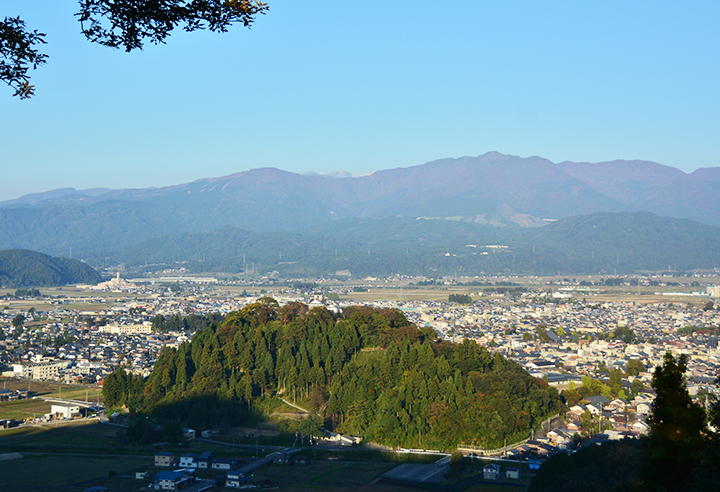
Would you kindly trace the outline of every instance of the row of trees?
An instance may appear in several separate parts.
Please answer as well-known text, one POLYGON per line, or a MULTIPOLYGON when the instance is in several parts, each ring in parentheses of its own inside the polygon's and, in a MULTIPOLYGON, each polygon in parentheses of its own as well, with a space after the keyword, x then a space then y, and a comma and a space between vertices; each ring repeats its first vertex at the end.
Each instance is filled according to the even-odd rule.
POLYGON ((151 321, 151 329, 155 332, 166 332, 173 331, 177 332, 188 331, 195 332, 207 328, 212 323, 220 323, 224 318, 220 315, 215 313, 211 313, 206 315, 200 315, 192 314, 185 316, 175 314, 168 317, 161 315, 154 316, 151 321))
POLYGON ((471 296, 466 294, 450 294, 449 297, 449 302, 466 305, 471 303, 473 302, 471 296))
POLYGON ((469 341, 457 345, 438 341, 433 329, 417 330, 399 310, 362 307, 346 308, 339 317, 322 308, 309 309, 305 304, 292 302, 280 307, 273 299, 263 298, 196 333, 191 343, 162 351, 149 378, 141 385, 135 377, 108 376, 113 399, 134 411, 138 410, 198 428, 224 423, 235 424, 249 418, 270 395, 304 401, 337 430, 361 435, 386 445, 449 448, 462 441, 491 446, 502 445, 503 439, 524 438, 539 421, 560 409, 561 403, 556 392, 527 374, 520 366, 469 341))

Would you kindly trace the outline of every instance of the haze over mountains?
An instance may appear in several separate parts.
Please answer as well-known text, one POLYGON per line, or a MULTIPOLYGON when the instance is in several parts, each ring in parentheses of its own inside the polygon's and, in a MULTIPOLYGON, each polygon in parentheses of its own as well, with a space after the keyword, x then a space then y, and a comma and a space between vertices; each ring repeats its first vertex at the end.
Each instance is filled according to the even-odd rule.
MULTIPOLYGON (((254 253, 253 262, 272 254, 275 263, 299 262, 302 255, 318 258, 326 254, 352 256, 361 250, 393 252, 392 256, 426 248, 434 254, 456 247, 517 236, 513 241, 516 255, 527 241, 535 242, 535 266, 542 234, 531 240, 531 232, 519 235, 525 228, 543 227, 550 235, 549 221, 602 212, 646 212, 675 218, 690 219, 714 226, 720 225, 720 168, 700 169, 691 173, 648 161, 615 161, 595 164, 566 162, 556 164, 539 157, 522 158, 491 152, 481 156, 439 160, 418 166, 387 170, 360 177, 331 177, 320 175, 301 175, 272 168, 256 169, 218 178, 209 178, 169 187, 126 190, 55 190, 0 203, 0 248, 27 248, 51 254, 87 258, 97 263, 107 257, 113 261, 136 262, 203 260, 211 257, 236 259, 254 253)), ((706 240, 714 235, 715 228, 652 218, 647 214, 601 216, 604 230, 615 220, 627 226, 628 219, 654 224, 640 229, 669 239, 663 228, 692 230, 706 240)), ((678 261, 673 256, 657 257, 643 266, 664 268, 678 261)), ((554 254, 573 248, 573 239, 567 238, 566 245, 552 244, 554 254)), ((685 268, 712 268, 715 258, 709 258, 685 268)), ((615 252, 615 270, 621 264, 621 252, 615 252)), ((589 254, 593 262, 599 253, 597 248, 589 254)), ((679 247, 671 246, 666 251, 677 253, 679 247)), ((609 268, 601 263, 586 268, 609 268)), ((562 228, 563 221, 553 224, 555 229, 562 228)), ((698 245, 696 240, 685 238, 689 243, 698 245)))

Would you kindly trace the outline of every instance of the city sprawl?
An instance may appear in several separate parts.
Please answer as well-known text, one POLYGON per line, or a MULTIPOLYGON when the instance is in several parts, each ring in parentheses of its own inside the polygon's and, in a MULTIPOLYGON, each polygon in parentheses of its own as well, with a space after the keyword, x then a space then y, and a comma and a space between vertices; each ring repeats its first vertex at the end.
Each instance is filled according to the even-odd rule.
MULTIPOLYGON (((690 393, 704 406, 704 396, 715 392, 714 380, 720 369, 718 342, 720 315, 713 302, 714 286, 700 286, 695 279, 671 287, 682 292, 658 292, 628 300, 638 292, 626 278, 614 282, 629 293, 608 295, 600 285, 566 279, 519 288, 519 283, 486 280, 485 287, 470 286, 456 279, 429 282, 425 279, 394 278, 385 280, 369 279, 351 286, 321 281, 279 285, 271 279, 256 279, 253 283, 226 285, 211 279, 177 277, 154 282, 125 281, 118 276, 94 289, 69 289, 31 298, 7 294, 1 314, 0 362, 5 376, 97 385, 120 365, 136 375, 148 376, 160 351, 165 347, 178 347, 192 338, 195 320, 206 314, 220 316, 239 310, 263 296, 274 297, 280 305, 293 301, 338 314, 350 304, 400 309, 412 323, 421 328, 433 328, 440 338, 457 343, 467 338, 522 365, 531 375, 564 393, 567 407, 566 424, 547 434, 535 452, 551 451, 552 446, 570 447, 577 432, 595 433, 612 440, 647 433, 645 419, 651 411, 654 394, 650 385, 653 371, 667 351, 688 356, 687 386, 690 393), (421 286, 432 283, 435 298, 462 287, 468 296, 468 304, 416 298, 421 286), (19 315, 25 318, 22 324, 16 322, 19 315)), ((659 284, 647 282, 636 288, 651 290, 659 284)))

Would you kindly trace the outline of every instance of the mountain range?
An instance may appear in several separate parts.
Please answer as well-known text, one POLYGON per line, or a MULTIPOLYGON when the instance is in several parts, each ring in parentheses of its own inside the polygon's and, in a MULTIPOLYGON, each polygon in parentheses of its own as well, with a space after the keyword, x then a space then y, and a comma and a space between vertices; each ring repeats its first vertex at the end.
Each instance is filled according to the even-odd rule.
MULTIPOLYGON (((339 171, 330 175, 302 175, 271 168, 254 169, 218 178, 209 178, 169 187, 123 190, 97 189, 78 191, 71 188, 35 194, 0 203, 0 248, 20 248, 84 258, 98 264, 105 260, 138 262, 203 260, 209 257, 228 257, 226 250, 217 246, 220 237, 234 253, 254 251, 250 244, 261 244, 265 256, 274 255, 277 262, 297 261, 303 251, 307 258, 368 249, 406 251, 426 247, 451 249, 456 243, 518 237, 516 245, 535 234, 536 257, 545 231, 561 219, 605 212, 650 212, 658 216, 689 219, 713 226, 720 225, 720 168, 704 168, 691 173, 648 161, 617 161, 597 163, 551 162, 540 157, 523 158, 491 152, 481 156, 439 160, 417 166, 379 171, 367 176, 351 177, 339 171), (282 249, 297 251, 297 259, 282 261, 282 249)), ((616 219, 622 222, 642 215, 627 215, 616 219)))

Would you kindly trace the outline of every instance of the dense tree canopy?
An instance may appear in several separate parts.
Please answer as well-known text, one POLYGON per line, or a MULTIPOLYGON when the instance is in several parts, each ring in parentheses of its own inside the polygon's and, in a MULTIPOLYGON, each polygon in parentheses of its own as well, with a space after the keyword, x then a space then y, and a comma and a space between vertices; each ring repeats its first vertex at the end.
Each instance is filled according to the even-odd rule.
MULTIPOLYGON (((266 13, 268 5, 258 0, 79 0, 79 11, 77 15, 81 24, 81 30, 88 40, 108 47, 121 48, 128 52, 134 49, 142 49, 145 42, 164 43, 167 36, 177 27, 190 31, 206 29, 216 32, 226 32, 229 26, 239 23, 246 27, 250 26, 257 15, 266 13)), ((15 90, 14 95, 24 99, 33 96, 34 87, 29 84, 28 70, 46 62, 48 56, 38 51, 38 46, 45 43, 45 34, 37 31, 27 31, 23 20, 18 17, 6 17, 0 24, 0 79, 15 90)))
POLYGON ((240 23, 247 27, 251 25, 256 15, 264 13, 268 9, 267 5, 257 0, 166 0, 156 1, 80 0, 80 10, 78 14, 83 33, 88 40, 106 46, 115 48, 122 47, 128 52, 134 49, 142 49, 144 42, 163 43, 172 30, 181 25, 185 31, 207 29, 217 32, 225 32, 231 24, 240 23))
MULTIPOLYGON (((462 442, 494 447, 516 438, 522 439, 547 416, 560 410, 560 400, 555 390, 541 384, 518 365, 470 341, 459 344, 438 342, 433 330, 417 330, 399 310, 350 307, 337 316, 323 308, 310 309, 302 303, 289 303, 281 307, 272 298, 262 298, 239 311, 229 313, 222 323, 213 323, 196 333, 191 343, 184 343, 178 349, 164 348, 142 389, 134 386, 125 399, 139 402, 135 408, 158 417, 177 420, 191 427, 241 423, 258 404, 276 396, 303 402, 325 420, 325 424, 339 431, 359 435, 391 446, 451 448, 462 442), (142 394, 141 398, 133 397, 133 390, 142 394)), ((319 425, 316 419, 306 424, 309 429, 319 425)))
POLYGON ((449 297, 449 302, 452 302, 460 304, 468 304, 472 303, 472 299, 470 295, 464 294, 450 294, 449 297))

